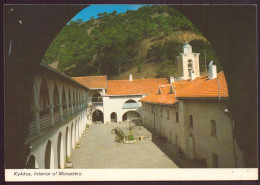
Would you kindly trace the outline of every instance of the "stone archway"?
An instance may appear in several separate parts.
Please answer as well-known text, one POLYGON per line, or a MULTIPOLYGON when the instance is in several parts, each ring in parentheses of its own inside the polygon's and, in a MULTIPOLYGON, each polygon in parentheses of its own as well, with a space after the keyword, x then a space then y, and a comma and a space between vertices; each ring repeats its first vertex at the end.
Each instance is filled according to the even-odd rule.
POLYGON ((67 126, 66 131, 66 139, 65 144, 66 148, 65 153, 66 153, 65 157, 68 158, 70 155, 70 140, 69 129, 67 126))
POLYGON ((122 121, 130 120, 131 119, 140 118, 140 114, 138 112, 134 111, 128 111, 124 113, 122 117, 122 121))
POLYGON ((63 169, 64 167, 64 161, 65 161, 64 157, 63 144, 62 140, 62 136, 61 131, 58 136, 57 150, 58 160, 58 167, 59 169, 63 169))
POLYGON ((103 112, 97 109, 92 113, 92 122, 98 123, 102 122, 101 123, 105 122, 103 121, 104 117, 103 119, 104 115, 103 117, 103 112))
POLYGON ((75 147, 75 136, 74 129, 75 131, 74 126, 74 125, 72 122, 71 127, 71 148, 74 149, 75 147))
POLYGON ((112 112, 110 116, 110 121, 113 122, 117 122, 117 113, 116 112, 112 112))
POLYGON ((53 169, 54 167, 54 152, 52 148, 52 142, 49 140, 46 146, 45 155, 45 159, 44 163, 45 165, 45 169, 53 169))
POLYGON ((37 167, 36 168, 37 163, 36 165, 36 159, 34 155, 31 155, 28 160, 28 161, 26 165, 26 169, 36 169, 37 167))

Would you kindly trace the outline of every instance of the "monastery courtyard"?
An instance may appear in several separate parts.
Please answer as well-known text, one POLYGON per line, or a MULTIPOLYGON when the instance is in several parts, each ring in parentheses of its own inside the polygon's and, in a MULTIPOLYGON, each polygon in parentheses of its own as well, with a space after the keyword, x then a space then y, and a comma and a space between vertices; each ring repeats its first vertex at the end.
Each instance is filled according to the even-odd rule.
POLYGON ((92 168, 177 168, 179 167, 156 146, 152 141, 148 140, 138 141, 132 144, 127 144, 115 142, 115 136, 117 135, 111 133, 111 130, 117 125, 112 123, 108 125, 102 124, 94 124, 90 125, 88 129, 84 131, 85 136, 82 136, 80 142, 81 148, 76 148, 72 153, 71 160, 73 163, 73 169, 92 168))

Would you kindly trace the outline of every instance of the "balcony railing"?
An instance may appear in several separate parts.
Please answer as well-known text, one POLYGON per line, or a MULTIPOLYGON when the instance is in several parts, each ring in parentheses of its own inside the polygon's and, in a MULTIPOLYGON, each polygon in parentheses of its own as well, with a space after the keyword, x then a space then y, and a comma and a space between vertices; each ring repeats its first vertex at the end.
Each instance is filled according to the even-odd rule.
POLYGON ((88 98, 89 105, 92 105, 96 107, 101 106, 103 106, 103 100, 101 96, 100 97, 96 97, 88 98))
POLYGON ((91 102, 92 105, 96 107, 99 106, 103 106, 103 102, 91 102))
MULTIPOLYGON (((41 135, 45 133, 50 130, 50 129, 62 124, 66 124, 68 122, 65 120, 68 120, 72 118, 80 112, 84 110, 85 108, 80 109, 76 112, 74 108, 74 112, 75 111, 72 115, 71 108, 67 109, 63 109, 63 121, 61 121, 61 118, 60 111, 58 111, 53 114, 53 118, 54 122, 55 123, 51 124, 51 116, 50 114, 44 115, 40 117, 40 129, 41 135)), ((30 123, 29 134, 26 142, 30 141, 40 136, 37 132, 36 125, 36 121, 33 121, 30 123)))
POLYGON ((130 109, 139 108, 140 107, 138 103, 125 103, 122 108, 125 109, 130 109))

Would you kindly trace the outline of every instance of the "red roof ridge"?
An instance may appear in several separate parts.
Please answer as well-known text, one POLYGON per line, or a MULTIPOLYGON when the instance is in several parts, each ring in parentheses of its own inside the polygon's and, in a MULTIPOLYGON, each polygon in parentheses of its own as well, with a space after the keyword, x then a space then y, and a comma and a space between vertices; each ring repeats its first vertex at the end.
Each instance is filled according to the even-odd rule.
POLYGON ((70 78, 80 78, 93 77, 106 77, 106 75, 101 75, 99 76, 85 76, 73 77, 70 78))
MULTIPOLYGON (((174 97, 180 98, 178 97, 197 98, 201 97, 204 98, 212 98, 220 96, 226 98, 224 97, 228 97, 228 90, 224 73, 223 71, 222 71, 217 74, 218 78, 210 79, 208 75, 207 77, 206 75, 198 77, 193 80, 188 80, 176 81, 171 84, 166 84, 168 85, 164 87, 166 88, 161 88, 161 93, 159 94, 155 92, 139 100, 141 102, 155 103, 162 104, 173 104, 177 102, 178 100, 174 97), (174 95, 169 93, 168 90, 169 90, 171 85, 175 86, 174 87, 174 95), (219 77, 219 88, 217 84, 217 82, 219 77)), ((161 84, 160 87, 162 86, 161 84)))
MULTIPOLYGON (((132 81, 136 81, 147 80, 164 80, 169 78, 159 78, 151 79, 153 78, 149 79, 151 78, 147 79, 132 79, 132 81)), ((119 80, 107 80, 110 81, 131 81, 128 79, 121 79, 119 80)))

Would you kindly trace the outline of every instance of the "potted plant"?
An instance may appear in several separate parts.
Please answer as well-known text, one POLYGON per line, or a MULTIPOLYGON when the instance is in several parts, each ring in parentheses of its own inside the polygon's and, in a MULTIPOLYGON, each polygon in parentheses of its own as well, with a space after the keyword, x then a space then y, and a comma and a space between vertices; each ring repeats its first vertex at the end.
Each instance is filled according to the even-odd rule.
POLYGON ((66 158, 66 162, 65 166, 66 168, 70 168, 73 167, 73 164, 71 160, 67 157, 66 158))

